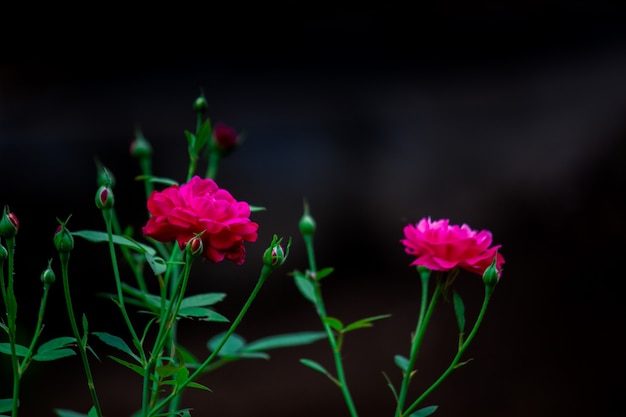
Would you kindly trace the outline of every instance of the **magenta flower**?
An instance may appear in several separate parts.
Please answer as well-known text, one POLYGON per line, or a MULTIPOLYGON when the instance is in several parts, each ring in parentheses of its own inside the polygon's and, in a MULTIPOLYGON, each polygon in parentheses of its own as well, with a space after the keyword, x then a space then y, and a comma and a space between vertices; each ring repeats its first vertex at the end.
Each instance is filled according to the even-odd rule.
POLYGON ((445 219, 433 221, 429 218, 424 218, 415 225, 407 225, 404 229, 405 239, 401 240, 405 247, 405 252, 417 258, 409 265, 416 266, 423 266, 435 271, 448 271, 458 267, 477 274, 482 275, 497 254, 496 266, 500 274, 505 259, 497 252, 501 245, 492 246, 492 233, 486 230, 476 231, 465 224, 461 226, 449 224, 449 220, 445 219))
POLYGON ((211 179, 202 179, 195 175, 189 182, 180 186, 174 184, 160 192, 155 191, 149 196, 147 206, 152 216, 142 230, 145 235, 161 242, 177 241, 180 248, 184 249, 189 240, 199 235, 203 244, 203 256, 214 262, 219 262, 226 258, 241 266, 245 260, 245 251, 244 242, 256 242, 258 225, 250 220, 250 206, 245 202, 237 202, 228 191, 222 189, 211 179))

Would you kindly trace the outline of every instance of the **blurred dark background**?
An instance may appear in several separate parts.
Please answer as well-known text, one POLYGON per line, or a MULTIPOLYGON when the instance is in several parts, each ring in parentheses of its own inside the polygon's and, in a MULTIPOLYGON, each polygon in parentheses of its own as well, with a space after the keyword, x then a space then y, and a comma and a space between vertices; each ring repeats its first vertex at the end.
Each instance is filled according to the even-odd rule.
MULTIPOLYGON (((105 228, 94 203, 96 157, 116 175, 116 202, 121 222, 139 229, 146 220, 142 185, 134 180, 140 169, 127 152, 137 126, 154 146, 154 174, 184 181, 187 163, 184 131, 196 128, 192 102, 204 91, 211 121, 227 123, 245 135, 243 146, 223 161, 216 180, 238 199, 268 208, 252 217, 260 224, 259 241, 249 246, 245 265, 199 263, 189 291, 217 291, 229 294, 217 310, 233 319, 255 282, 263 251, 274 233, 295 238, 290 258, 267 283, 238 332, 250 340, 277 333, 321 328, 310 304, 300 297, 287 273, 308 266, 297 226, 305 197, 317 222, 316 244, 319 267, 334 266, 337 272, 323 282, 328 312, 346 322, 389 312, 393 317, 347 336, 343 353, 348 377, 361 417, 392 415, 393 399, 382 373, 399 383, 400 375, 392 355, 407 354, 419 307, 419 281, 400 242, 403 227, 428 215, 491 230, 506 259, 505 270, 477 338, 466 354, 475 360, 453 373, 425 403, 440 405, 437 416, 559 416, 614 415, 624 391, 623 345, 625 310, 620 291, 625 251, 626 33, 621 8, 608 2, 447 2, 391 12, 377 9, 313 16, 282 11, 247 17, 233 11, 174 10, 155 20, 108 10, 98 25, 85 15, 76 21, 30 25, 37 37, 21 39, 21 50, 30 52, 30 60, 5 60, 0 66, 0 205, 8 204, 20 219, 15 277, 22 337, 27 341, 34 325, 41 291, 39 275, 51 257, 61 273, 51 239, 58 221, 72 215, 68 225, 72 230, 105 228)), ((198 416, 348 416, 337 387, 297 361, 304 356, 332 367, 328 346, 323 343, 272 352, 272 360, 237 362, 201 379, 214 393, 192 392, 185 398, 198 416)), ((54 407, 87 412, 90 402, 78 356, 49 363, 34 363, 23 378, 21 416, 52 416, 54 407)), ((95 295, 114 288, 105 246, 77 241, 70 272, 76 311, 88 315, 91 329, 127 336, 114 304, 95 295)), ((92 365, 104 412, 109 416, 128 416, 139 407, 139 377, 105 357, 112 352, 96 340, 92 342, 102 361, 92 365)), ((443 371, 455 352, 456 330, 452 305, 442 303, 436 312, 419 359, 413 392, 415 396, 443 371)), ((70 333, 60 283, 52 288, 43 340, 70 333)), ((226 328, 221 324, 181 322, 181 340, 202 357, 206 340, 226 328)), ((454 284, 465 300, 469 321, 479 310, 483 288, 478 277, 463 274, 454 284)), ((10 397, 10 364, 6 357, 0 361, 0 398, 10 397)))

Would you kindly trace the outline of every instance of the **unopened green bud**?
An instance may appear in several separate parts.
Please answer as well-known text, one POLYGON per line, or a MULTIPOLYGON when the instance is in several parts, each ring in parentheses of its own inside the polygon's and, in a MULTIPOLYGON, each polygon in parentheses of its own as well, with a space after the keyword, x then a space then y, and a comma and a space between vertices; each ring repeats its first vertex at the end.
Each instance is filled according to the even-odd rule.
POLYGON ((57 229, 54 235, 54 245, 58 252, 63 253, 69 253, 73 249, 74 245, 74 240, 72 235, 66 227, 65 223, 61 223, 57 229))
POLYGON ((484 284, 488 287, 494 287, 498 282, 500 277, 500 273, 497 268, 497 253, 493 261, 489 267, 484 271, 483 276, 483 280, 484 284))
POLYGON ((0 237, 7 239, 15 237, 19 229, 19 222, 15 214, 9 210, 8 206, 5 206, 3 213, 0 219, 0 237))
POLYGON ((199 96, 195 101, 193 107, 195 112, 199 113, 203 113, 206 112, 207 108, 208 108, 206 100, 204 96, 199 96))
POLYGON ((56 278, 56 276, 51 266, 52 260, 51 258, 48 263, 48 267, 42 272, 41 276, 41 280, 42 282, 45 286, 49 286, 55 282, 56 278))
POLYGON ((291 240, 290 238, 285 251, 281 244, 282 238, 279 239, 275 234, 271 243, 264 253, 263 257, 263 261, 265 265, 273 269, 278 267, 284 263, 287 258, 289 250, 291 244, 291 240))
POLYGON ((131 142, 130 148, 130 152, 131 156, 139 159, 148 158, 152 155, 152 147, 150 144, 140 132, 138 132, 135 140, 131 142))
POLYGON ((97 191, 95 199, 95 204, 100 210, 113 208, 114 204, 114 196, 111 188, 106 186, 101 186, 97 191))
POLYGON ((309 213, 308 204, 305 203, 304 213, 299 222, 299 227, 300 233, 304 236, 309 236, 313 235, 316 229, 316 224, 313 218, 309 213))

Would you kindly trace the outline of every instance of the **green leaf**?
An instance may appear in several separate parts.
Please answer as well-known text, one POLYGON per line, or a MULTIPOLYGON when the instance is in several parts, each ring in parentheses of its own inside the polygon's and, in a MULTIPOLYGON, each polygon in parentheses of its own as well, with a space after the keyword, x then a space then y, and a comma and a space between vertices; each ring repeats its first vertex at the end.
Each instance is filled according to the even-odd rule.
MULTIPOLYGON (((25 357, 28 353, 28 348, 22 345, 16 344, 15 345, 16 356, 21 357, 25 357)), ((0 343, 0 353, 11 355, 11 348, 10 343, 0 343)))
POLYGON ((87 417, 98 417, 97 411, 95 407, 96 406, 92 406, 92 407, 89 411, 87 417))
POLYGON ((11 412, 13 407, 13 400, 12 398, 8 398, 6 399, 0 399, 0 412, 11 412))
POLYGON ((50 351, 66 347, 67 346, 76 343, 76 338, 67 336, 65 337, 59 337, 48 341, 40 345, 37 351, 38 354, 42 354, 50 351))
POLYGON ((181 363, 190 367, 197 368, 200 363, 196 357, 188 350, 177 344, 176 349, 176 355, 178 356, 181 363))
POLYGON ((156 275, 164 274, 167 269, 167 263, 160 257, 154 255, 154 254, 146 252, 145 257, 148 264, 151 268, 155 276, 156 275))
POLYGON ((70 410, 64 409, 55 409, 54 411, 58 417, 90 417, 86 414, 80 413, 70 410))
POLYGON ((142 180, 153 183, 157 183, 167 185, 167 186, 178 185, 178 182, 172 179, 163 177, 158 177, 150 175, 140 175, 134 178, 137 180, 142 180))
POLYGON ((175 375, 179 368, 171 365, 165 365, 163 366, 157 366, 155 369, 156 373, 162 378, 166 378, 175 375))
POLYGON ((243 349, 246 352, 262 351, 279 348, 296 346, 309 344, 325 338, 326 334, 323 332, 316 332, 310 331, 308 332, 301 332, 275 335, 259 339, 246 345, 243 349))
POLYGON ((327 376, 329 376, 330 375, 326 369, 323 366, 316 362, 312 360, 306 359, 300 359, 300 362, 304 365, 321 373, 327 376))
POLYGON ((222 315, 208 308, 196 307, 192 307, 190 308, 181 308, 178 313, 178 316, 186 318, 193 318, 206 321, 217 322, 229 322, 229 320, 222 315))
POLYGON ((332 267, 328 267, 320 270, 315 273, 315 278, 316 280, 320 280, 331 274, 334 270, 334 268, 332 267))
POLYGON ((209 388, 201 384, 194 382, 190 382, 186 387, 199 389, 211 392, 213 391, 209 388))
POLYGON ((139 363, 141 363, 141 359, 135 354, 134 354, 130 348, 123 339, 113 335, 106 332, 92 332, 91 334, 99 338, 101 341, 110 346, 118 349, 128 354, 139 363))
POLYGON ((394 357, 394 361, 397 366, 404 372, 408 372, 409 361, 407 358, 401 355, 395 355, 394 357))
POLYGON ((252 212, 254 212, 265 211, 266 209, 265 207, 257 206, 255 206, 249 205, 251 213, 252 212))
POLYGON ((143 377, 144 373, 144 369, 138 365, 132 364, 128 362, 113 356, 109 355, 108 357, 122 365, 132 370, 138 374, 143 377))
POLYGON ((372 322, 378 320, 390 317, 390 314, 386 314, 384 315, 380 315, 374 316, 356 321, 348 325, 343 329, 344 333, 353 330, 361 328, 369 327, 373 326, 372 322))
POLYGON ((7 334, 9 333, 9 329, 8 328, 4 323, 0 322, 0 328, 2 328, 7 334))
MULTIPOLYGON (((152 255, 156 255, 156 250, 149 246, 142 244, 127 236, 124 236, 113 234, 112 239, 113 243, 120 245, 126 246, 137 251, 144 253, 148 253, 152 255)), ((109 240, 108 233, 99 231, 87 230, 82 230, 70 233, 74 236, 79 237, 92 242, 108 242, 109 240)))
POLYGON ((421 409, 409 415, 409 417, 426 417, 434 413, 438 407, 439 406, 429 406, 421 409))
MULTIPOLYGON (((230 355, 236 353, 241 350, 242 347, 245 346, 245 339, 238 334, 232 333, 220 350, 217 356, 225 356, 230 355)), ((225 333, 220 333, 212 338, 207 342, 207 346, 210 351, 215 351, 225 335, 225 333)))
POLYGON ((326 317, 322 320, 327 324, 333 329, 338 332, 340 332, 344 329, 343 324, 339 319, 332 317, 326 317))
POLYGON ((179 367, 175 375, 176 386, 182 385, 181 384, 185 381, 186 381, 189 376, 189 370, 185 367, 179 367))
POLYGON ((190 296, 183 299, 181 303, 181 308, 196 307, 203 307, 212 305, 217 303, 221 301, 226 297, 226 293, 204 293, 190 296))
POLYGON ((310 302, 315 303, 315 290, 314 285, 303 273, 296 272, 294 275, 294 281, 298 289, 305 299, 309 300, 310 302))
POLYGON ((456 317, 460 333, 464 333, 465 325, 465 311, 464 304, 459 294, 455 290, 453 293, 453 303, 456 317))
POLYGON ((40 361, 50 361, 70 356, 77 354, 74 350, 67 348, 62 348, 58 349, 42 352, 44 353, 38 353, 33 356, 33 360, 40 361))

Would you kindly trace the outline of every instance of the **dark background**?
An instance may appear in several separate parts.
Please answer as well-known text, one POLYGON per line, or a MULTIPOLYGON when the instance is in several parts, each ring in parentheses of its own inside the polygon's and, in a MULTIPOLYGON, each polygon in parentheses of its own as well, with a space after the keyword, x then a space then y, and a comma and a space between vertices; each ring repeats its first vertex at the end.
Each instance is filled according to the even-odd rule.
MULTIPOLYGON (((268 209, 252 216, 260 225, 258 243, 249 244, 246 264, 197 264, 190 292, 221 291, 229 295, 217 310, 233 319, 254 284, 264 250, 274 233, 295 238, 290 258, 264 287, 239 332, 249 340, 283 332, 320 329, 312 307, 298 295, 288 272, 308 265, 297 227, 305 197, 317 222, 316 244, 319 267, 334 266, 337 272, 323 282, 328 312, 346 322, 388 312, 392 317, 348 336, 343 350, 348 377, 361 417, 391 415, 394 403, 382 373, 399 383, 400 375, 392 356, 407 353, 419 306, 419 280, 400 242, 403 227, 427 215, 490 230, 508 262, 477 338, 466 354, 475 360, 452 374, 425 403, 440 405, 437 416, 559 416, 614 415, 624 391, 623 370, 624 307, 620 291, 625 230, 626 36, 621 8, 602 2, 470 2, 445 2, 415 10, 366 10, 313 17, 287 10, 247 18, 232 11, 177 10, 156 20, 120 13, 98 25, 85 16, 77 21, 31 26, 38 36, 20 39, 29 59, 7 60, 0 66, 0 204, 8 204, 20 219, 15 276, 22 336, 26 342, 35 323, 41 288, 39 275, 55 252, 52 243, 57 217, 69 220, 71 230, 104 228, 94 204, 96 157, 116 175, 116 207, 123 223, 141 227, 146 219, 142 185, 132 179, 140 170, 127 151, 137 125, 154 147, 154 174, 184 180, 187 165, 184 131, 196 128, 192 104, 202 90, 207 97, 210 119, 228 124, 245 134, 243 146, 223 161, 216 180, 237 198, 268 209)), ((272 352, 272 360, 238 362, 201 379, 214 393, 192 392, 186 398, 195 415, 236 416, 347 416, 338 388, 297 361, 304 356, 332 367, 328 347, 322 342, 310 346, 272 352)), ((25 375, 20 416, 51 416, 55 407, 87 412, 90 402, 78 356, 50 363, 34 363, 25 375)), ((76 311, 88 314, 91 329, 126 335, 114 304, 95 295, 113 288, 106 247, 77 241, 70 272, 76 311)), ((107 359, 108 349, 94 339, 93 346, 103 360, 92 365, 104 412, 109 416, 129 415, 139 407, 139 377, 107 359)), ((413 394, 420 392, 444 370, 455 352, 456 330, 451 304, 442 303, 436 312, 419 359, 413 394)), ((43 340, 72 332, 65 316, 61 284, 52 288, 43 340)), ((201 357, 205 341, 225 326, 183 321, 180 338, 201 357)), ((478 277, 462 274, 454 285, 466 302, 468 319, 478 312, 483 289, 478 277)), ((0 398, 10 397, 9 361, 0 360, 0 398)))

